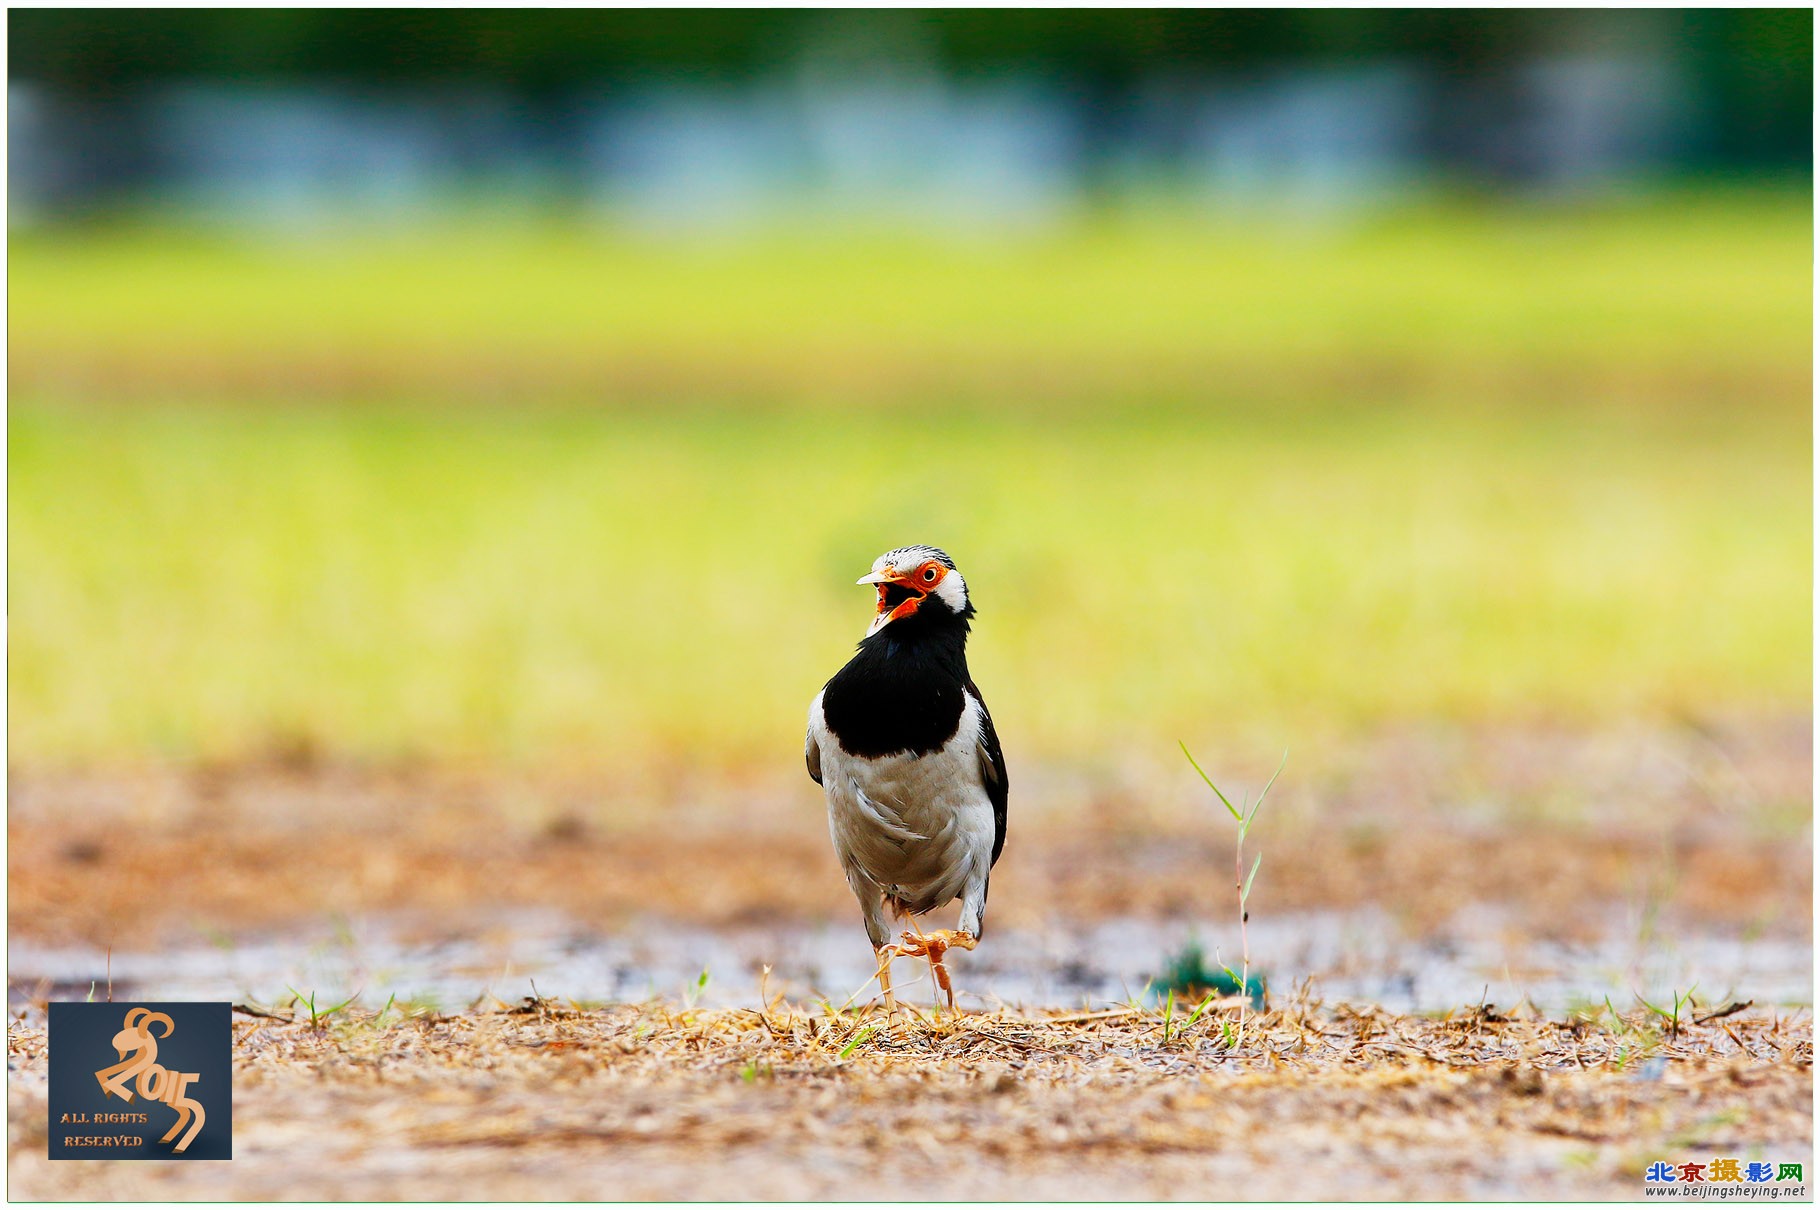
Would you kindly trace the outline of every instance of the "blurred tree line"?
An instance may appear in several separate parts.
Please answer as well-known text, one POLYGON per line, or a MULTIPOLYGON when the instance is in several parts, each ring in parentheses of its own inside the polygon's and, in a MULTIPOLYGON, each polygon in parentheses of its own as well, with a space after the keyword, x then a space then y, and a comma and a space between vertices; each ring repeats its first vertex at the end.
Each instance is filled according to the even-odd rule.
POLYGON ((725 10, 281 9, 237 10, 16 9, 9 12, 10 75, 101 102, 171 79, 234 82, 325 80, 351 85, 485 83, 550 103, 573 91, 672 72, 706 80, 753 78, 800 60, 807 48, 839 55, 842 45, 897 44, 953 76, 1037 72, 1091 95, 1114 96, 1137 81, 1292 63, 1401 59, 1454 75, 1484 76, 1516 61, 1553 53, 1638 53, 1672 58, 1697 88, 1710 121, 1697 155, 1705 162, 1743 167, 1805 167, 1812 163, 1812 11, 1792 8, 1683 10, 956 10, 934 11, 725 10))

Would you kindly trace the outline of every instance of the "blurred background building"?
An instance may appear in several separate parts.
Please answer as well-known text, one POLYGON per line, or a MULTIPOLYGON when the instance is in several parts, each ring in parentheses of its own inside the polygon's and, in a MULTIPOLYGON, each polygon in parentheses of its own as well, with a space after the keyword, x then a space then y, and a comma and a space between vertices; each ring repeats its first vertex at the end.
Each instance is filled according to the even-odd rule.
POLYGON ((8 134, 12 223, 37 223, 124 205, 172 206, 242 222, 284 224, 424 215, 425 207, 507 203, 606 214, 640 226, 697 228, 790 216, 875 218, 959 228, 1039 222, 1088 202, 1164 193, 1220 206, 1293 206, 1320 212, 1433 186, 1576 194, 1661 177, 1807 174, 1811 169, 1812 15, 1808 9, 1631 11, 768 11, 42 10, 11 12, 8 134))

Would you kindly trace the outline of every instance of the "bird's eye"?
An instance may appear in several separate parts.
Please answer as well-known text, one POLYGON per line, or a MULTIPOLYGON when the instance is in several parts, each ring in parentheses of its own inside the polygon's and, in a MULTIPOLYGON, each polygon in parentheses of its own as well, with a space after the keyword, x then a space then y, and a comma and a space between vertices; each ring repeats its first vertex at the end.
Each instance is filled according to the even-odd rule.
POLYGON ((937 569, 933 566, 927 566, 923 571, 922 576, 925 582, 932 583, 937 579, 937 569))

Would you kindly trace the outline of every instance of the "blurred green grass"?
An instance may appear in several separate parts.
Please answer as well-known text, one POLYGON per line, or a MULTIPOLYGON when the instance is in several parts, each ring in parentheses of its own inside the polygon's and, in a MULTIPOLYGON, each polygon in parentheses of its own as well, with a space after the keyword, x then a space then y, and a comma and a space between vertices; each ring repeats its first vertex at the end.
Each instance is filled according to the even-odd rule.
POLYGON ((1811 206, 1803 193, 1768 190, 1669 195, 1606 206, 1416 206, 1344 223, 1212 222, 1171 210, 1106 216, 1054 232, 947 242, 837 230, 640 240, 597 226, 490 218, 317 238, 248 232, 237 237, 131 224, 86 233, 15 236, 11 241, 11 384, 17 390, 161 398, 409 396, 523 402, 555 394, 639 406, 681 397, 784 405, 967 398, 990 403, 1160 399, 1236 403, 1388 389, 1440 393, 1451 408, 1486 400, 1522 407, 1558 399, 1709 402, 1717 391, 1805 397, 1810 360, 1811 206))
POLYGON ((968 574, 981 609, 975 671, 1023 755, 1111 757, 1109 746, 1242 727, 1278 735, 1424 716, 1585 720, 1806 708, 1810 687, 1809 473, 1806 446, 1746 429, 1649 436, 1624 423, 1376 413, 1333 417, 1314 428, 1176 415, 1048 422, 953 414, 934 420, 893 415, 835 425, 813 416, 435 413, 381 409, 89 410, 15 406, 11 418, 12 760, 82 762, 155 754, 236 757, 300 744, 339 754, 638 762, 666 754, 719 768, 793 749, 806 703, 863 631, 871 603, 852 581, 881 549, 917 540, 946 544, 968 574))
POLYGON ((13 238, 10 327, 11 758, 15 766, 251 757, 306 748, 333 756, 738 769, 773 765, 799 743, 805 704, 863 631, 871 606, 853 580, 883 548, 917 540, 948 547, 981 605, 974 668, 1019 759, 1117 762, 1122 748, 1247 731, 1276 744, 1317 733, 1434 718, 1588 724, 1811 709, 1810 248, 1806 199, 1776 194, 1674 199, 1600 210, 1417 211, 1323 234, 1211 228, 1168 216, 997 245, 922 247, 849 233, 681 245, 509 226, 262 242, 143 227, 13 238))

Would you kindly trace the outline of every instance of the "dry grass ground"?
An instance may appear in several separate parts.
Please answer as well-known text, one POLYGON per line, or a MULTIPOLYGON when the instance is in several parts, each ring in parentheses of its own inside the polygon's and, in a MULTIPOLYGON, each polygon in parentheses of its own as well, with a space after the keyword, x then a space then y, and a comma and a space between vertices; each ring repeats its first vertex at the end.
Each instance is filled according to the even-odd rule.
MULTIPOLYGON (((236 1159, 230 1164, 49 1163, 44 1157, 44 1035, 35 1011, 12 1023, 10 1193, 25 1198, 963 1198, 1636 1197, 1646 1164, 1733 1155, 1807 1162, 1812 1152, 1811 1011, 1771 1002, 1693 1025, 1722 1004, 1703 1000, 1676 1031, 1631 1001, 1625 1015, 1458 1008, 1446 1019, 1290 998, 1259 1019, 1237 1051, 1224 1042, 1233 1012, 1216 1007, 1186 1030, 1154 1005, 1090 1016, 999 1012, 883 1027, 877 1013, 759 1005, 756 983, 746 1009, 691 1009, 655 1001, 580 1011, 556 1001, 452 1015, 346 1010, 317 1030, 306 1022, 237 1016, 236 1159)), ((654 919, 726 931, 760 922, 848 921, 853 911, 807 782, 650 781, 325 765, 299 755, 287 764, 182 766, 131 774, 13 773, 8 908, 15 936, 42 943, 172 954, 207 938, 404 913, 425 937, 446 936, 506 909, 543 907, 614 933, 654 919)), ((1302 763, 1254 841, 1268 856, 1253 908, 1265 915, 1377 905, 1415 936, 1441 929, 1472 905, 1494 904, 1531 938, 1596 937, 1630 912, 1719 934, 1811 936, 1810 730, 1800 718, 1705 730, 1388 732, 1302 763)), ((993 898, 999 945, 1046 917, 1214 920, 1224 911, 1230 839, 1185 776, 1135 768, 1087 778, 1032 769, 993 898)), ((43 996, 26 977, 14 996, 43 996)))
POLYGON ((1044 1016, 979 1015, 885 1026, 880 1015, 799 1009, 692 1011, 650 1004, 581 1012, 545 1000, 486 1015, 334 1019, 327 1026, 236 1016, 236 1159, 226 1164, 50 1163, 44 1159, 45 1033, 16 1023, 9 1038, 10 1195, 28 1198, 884 1198, 895 1199, 1639 1197, 1646 1165, 1734 1155, 1811 1163, 1812 1016, 1748 1010, 1670 1029, 1650 1015, 1552 1020, 1475 1008, 1442 1020, 1300 1003, 1251 1019, 1242 1047, 1222 1041, 1235 1010, 1216 1007, 1186 1030, 1150 1010, 1044 1016))

